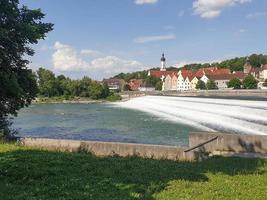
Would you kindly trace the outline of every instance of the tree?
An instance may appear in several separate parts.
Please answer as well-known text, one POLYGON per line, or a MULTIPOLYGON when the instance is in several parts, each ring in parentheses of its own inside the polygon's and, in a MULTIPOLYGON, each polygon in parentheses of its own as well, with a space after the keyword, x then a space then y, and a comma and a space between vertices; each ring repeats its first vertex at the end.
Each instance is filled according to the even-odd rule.
POLYGON ((35 97, 37 92, 37 88, 36 79, 31 70, 26 67, 29 61, 24 58, 34 55, 34 50, 30 47, 34 44, 38 43, 38 39, 44 39, 46 34, 47 33, 52 30, 53 25, 50 23, 44 23, 40 20, 44 19, 44 15, 40 9, 32 10, 20 5, 18 0, 5 0, 0 2, 0 95, 0 123, 6 124, 8 114, 16 115, 18 110, 24 106, 28 106, 35 97))
POLYGON ((56 78, 53 72, 49 70, 43 68, 39 68, 37 71, 38 78, 39 94, 47 97, 56 96, 59 94, 59 83, 60 82, 56 81, 56 78))
POLYGON ((218 88, 214 80, 208 80, 206 86, 207 89, 209 90, 213 90, 218 89, 218 88))
POLYGON ((100 83, 94 82, 93 82, 90 87, 89 92, 91 98, 94 99, 99 99, 101 98, 103 93, 103 89, 102 85, 98 84, 100 83))
POLYGON ((243 85, 244 89, 257 89, 258 81, 251 75, 249 75, 245 77, 243 81, 243 85))
POLYGON ((198 80, 196 87, 196 89, 205 90, 206 89, 206 85, 204 81, 200 80, 198 80))
POLYGON ((103 89, 102 98, 105 98, 109 96, 110 95, 110 91, 107 83, 104 83, 103 85, 103 89))
POLYGON ((160 81, 156 83, 155 88, 157 90, 161 91, 162 89, 162 82, 160 81))
POLYGON ((242 83, 240 80, 241 79, 239 79, 235 77, 233 78, 227 83, 227 87, 230 88, 237 89, 241 89, 242 83))

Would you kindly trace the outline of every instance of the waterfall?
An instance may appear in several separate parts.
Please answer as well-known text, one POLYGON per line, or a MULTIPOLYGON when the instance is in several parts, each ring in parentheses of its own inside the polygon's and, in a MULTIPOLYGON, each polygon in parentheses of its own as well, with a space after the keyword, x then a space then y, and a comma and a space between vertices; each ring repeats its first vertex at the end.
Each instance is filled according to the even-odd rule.
POLYGON ((168 120, 177 123, 189 125, 203 131, 222 132, 235 133, 267 135, 267 102, 263 101, 236 100, 232 99, 199 98, 195 97, 173 97, 151 96, 145 96, 143 97, 135 98, 125 102, 114 103, 114 105, 124 108, 138 110, 154 115, 164 120, 168 120))

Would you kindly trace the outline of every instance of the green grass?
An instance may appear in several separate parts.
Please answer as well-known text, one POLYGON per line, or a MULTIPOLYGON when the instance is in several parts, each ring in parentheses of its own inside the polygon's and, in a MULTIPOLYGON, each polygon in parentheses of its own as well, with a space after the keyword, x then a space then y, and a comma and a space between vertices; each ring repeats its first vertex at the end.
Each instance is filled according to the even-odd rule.
POLYGON ((136 157, 96 157, 92 155, 84 153, 68 153, 47 151, 23 147, 13 144, 0 144, 0 200, 6 200, 13 199, 18 200, 65 199, 80 199, 105 200, 116 199, 120 200, 135 199, 236 199, 244 200, 259 199, 267 200, 267 160, 238 158, 229 158, 217 157, 211 158, 202 162, 177 162, 173 161, 144 159, 136 157))

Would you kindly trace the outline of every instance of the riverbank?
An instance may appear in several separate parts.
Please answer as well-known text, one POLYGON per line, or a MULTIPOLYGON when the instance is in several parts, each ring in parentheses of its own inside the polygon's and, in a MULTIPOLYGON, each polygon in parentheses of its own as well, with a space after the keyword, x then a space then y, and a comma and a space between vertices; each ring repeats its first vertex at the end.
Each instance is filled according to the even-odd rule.
POLYGON ((118 95, 113 95, 111 96, 110 96, 105 99, 97 99, 97 100, 89 98, 83 97, 77 97, 67 98, 67 100, 64 96, 48 97, 38 97, 32 102, 36 104, 51 103, 55 103, 53 104, 60 103, 64 103, 69 104, 73 103, 86 104, 105 103, 110 102, 115 102, 120 101, 122 100, 120 96, 118 95))
POLYGON ((158 200, 173 199, 250 199, 261 200, 267 198, 267 160, 260 159, 213 157, 202 162, 169 161, 167 160, 154 160, 135 157, 99 157, 81 152, 79 153, 72 153, 42 150, 34 148, 24 147, 14 144, 6 144, 0 143, 0 199, 10 200, 27 199, 40 199, 44 200, 49 199, 90 199, 94 200, 107 199, 122 199, 126 200, 141 199, 154 199, 158 200))

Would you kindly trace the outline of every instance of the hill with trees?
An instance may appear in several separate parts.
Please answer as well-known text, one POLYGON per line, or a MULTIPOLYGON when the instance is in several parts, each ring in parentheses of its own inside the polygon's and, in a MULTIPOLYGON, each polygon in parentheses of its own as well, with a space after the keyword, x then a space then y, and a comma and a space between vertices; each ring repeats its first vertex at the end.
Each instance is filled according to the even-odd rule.
MULTIPOLYGON (((204 68, 216 66, 219 68, 229 68, 232 72, 235 71, 243 71, 243 67, 246 61, 247 57, 236 57, 236 58, 224 60, 224 61, 212 63, 202 63, 204 64, 198 63, 194 63, 186 65, 182 68, 195 71, 201 68, 204 68)), ((148 76, 147 74, 147 70, 143 70, 145 71, 140 71, 129 73, 121 73, 117 75, 116 75, 112 78, 119 78, 124 80, 127 82, 131 79, 141 79, 146 80, 148 76)), ((260 67, 262 63, 263 64, 267 64, 267 55, 259 54, 253 54, 248 57, 253 67, 260 67)), ((179 69, 172 66, 171 66, 167 68, 167 70, 172 71, 178 71, 179 69)), ((157 67, 159 68, 150 68, 153 70, 158 70, 161 68, 157 67)))

